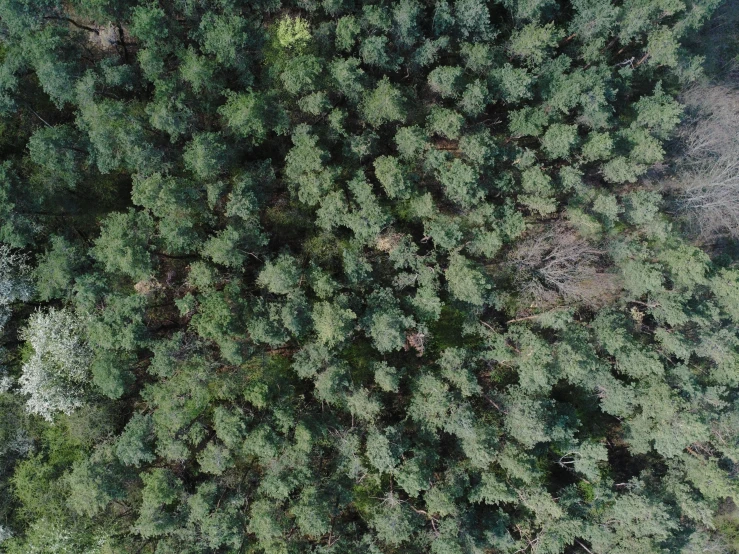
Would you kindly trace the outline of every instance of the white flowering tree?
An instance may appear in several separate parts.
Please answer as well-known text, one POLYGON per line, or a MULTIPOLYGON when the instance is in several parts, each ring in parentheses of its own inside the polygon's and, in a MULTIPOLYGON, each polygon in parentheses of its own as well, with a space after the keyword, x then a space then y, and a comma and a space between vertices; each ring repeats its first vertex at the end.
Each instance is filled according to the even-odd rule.
POLYGON ((5 324, 10 317, 11 313, 10 307, 13 302, 20 301, 26 301, 30 299, 32 292, 32 288, 30 280, 27 276, 29 269, 24 255, 14 251, 6 245, 0 243, 0 333, 2 333, 5 324))
POLYGON ((27 327, 21 332, 21 338, 29 343, 34 352, 22 368, 22 374, 18 380, 21 392, 29 396, 27 403, 27 411, 40 415, 51 422, 55 413, 61 412, 68 415, 83 404, 87 385, 90 379, 91 350, 83 338, 82 323, 78 317, 68 309, 51 309, 47 312, 36 312, 29 319, 27 327))

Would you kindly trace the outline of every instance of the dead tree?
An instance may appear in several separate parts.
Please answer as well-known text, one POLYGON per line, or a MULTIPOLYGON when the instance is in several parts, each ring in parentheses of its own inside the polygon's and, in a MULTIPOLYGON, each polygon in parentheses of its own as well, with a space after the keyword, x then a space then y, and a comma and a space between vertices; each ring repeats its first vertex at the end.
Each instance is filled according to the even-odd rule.
POLYGON ((677 177, 673 185, 676 190, 678 207, 705 240, 727 235, 739 238, 739 89, 724 85, 698 86, 683 95, 690 116, 681 128, 679 136, 683 151, 677 166, 677 177))
POLYGON ((509 259, 516 272, 514 279, 523 298, 540 307, 549 307, 562 301, 596 305, 609 296, 613 289, 610 277, 599 270, 603 252, 580 237, 575 230, 563 223, 556 223, 522 241, 509 255, 509 259))

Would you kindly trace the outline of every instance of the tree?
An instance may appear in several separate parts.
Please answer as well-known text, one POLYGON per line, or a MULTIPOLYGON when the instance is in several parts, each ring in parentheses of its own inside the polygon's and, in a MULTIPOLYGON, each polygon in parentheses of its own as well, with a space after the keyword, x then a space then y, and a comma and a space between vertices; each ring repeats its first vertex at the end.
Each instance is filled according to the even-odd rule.
POLYGON ((28 411, 39 415, 51 422, 56 413, 70 414, 82 405, 88 392, 89 366, 92 356, 91 351, 83 337, 83 322, 73 313, 64 309, 59 310, 52 308, 45 312, 35 312, 29 319, 27 327, 23 330, 21 336, 33 348, 31 356, 22 366, 22 374, 19 379, 20 389, 22 393, 28 396, 27 407, 28 411))
POLYGON ((125 498, 123 476, 120 470, 120 466, 116 467, 108 449, 101 448, 89 459, 80 461, 74 464, 67 478, 70 489, 70 494, 67 501, 73 511, 81 515, 92 517, 100 513, 114 500, 121 500, 125 498))
POLYGON ((285 17, 278 22, 275 32, 275 39, 281 48, 291 50, 301 51, 311 38, 308 22, 300 17, 293 18, 285 17))
POLYGON ((105 546, 112 543, 112 539, 105 534, 96 535, 82 528, 62 524, 62 522, 44 519, 40 519, 33 522, 29 527, 27 536, 22 539, 18 538, 11 539, 7 544, 8 552, 13 554, 51 552, 86 552, 92 554, 102 554, 105 546))
POLYGON ((260 285, 265 287, 271 292, 278 294, 288 294, 294 291, 298 286, 300 278, 300 270, 294 258, 286 254, 282 254, 273 262, 268 261, 265 265, 258 278, 260 285))
POLYGON ((137 413, 134 414, 117 440, 115 448, 116 457, 125 465, 138 467, 143 463, 153 462, 156 458, 153 452, 153 423, 150 415, 144 415, 137 413))
POLYGON ((250 92, 245 94, 229 93, 227 101, 219 110, 229 128, 238 136, 249 140, 251 144, 257 145, 263 142, 270 131, 281 133, 286 129, 285 114, 278 105, 272 102, 270 98, 259 92, 250 92))
POLYGON ((512 135, 519 137, 526 136, 539 136, 549 121, 549 117, 545 110, 528 107, 510 112, 510 116, 509 129, 512 135))
POLYGON ((554 24, 550 22, 543 26, 535 24, 529 24, 514 33, 511 39, 509 48, 514 55, 525 59, 532 65, 539 65, 547 58, 547 48, 555 47, 562 36, 561 30, 556 29, 554 24))
POLYGON ((225 545, 235 548, 239 548, 243 541, 243 534, 244 518, 242 513, 243 501, 236 496, 230 496, 223 502, 223 492, 213 483, 204 483, 198 487, 197 492, 188 499, 188 506, 190 511, 189 522, 199 529, 203 546, 212 549, 225 545))
POLYGON ((552 213, 557 209, 556 201, 552 197, 554 192, 551 178, 548 174, 544 173, 540 167, 534 166, 524 170, 521 175, 521 183, 524 194, 519 195, 518 201, 533 211, 544 215, 552 213))
POLYGON ((318 204, 320 200, 331 188, 333 173, 330 169, 323 166, 329 159, 327 152, 318 146, 318 137, 314 136, 307 125, 302 125, 297 127, 292 136, 294 147, 287 153, 285 172, 287 179, 298 187, 298 194, 301 201, 312 206, 318 204))
POLYGON ((503 67, 496 69, 493 73, 494 84, 501 98, 507 102, 514 103, 531 96, 530 86, 532 82, 532 78, 528 72, 522 68, 517 68, 506 62, 503 67))
POLYGON ((457 0, 454 4, 454 16, 458 31, 462 38, 475 40, 488 41, 492 38, 494 32, 491 25, 489 11, 485 3, 478 0, 457 0))
POLYGON ((95 103, 92 92, 83 104, 77 119, 77 125, 87 135, 91 148, 90 154, 100 172, 107 174, 122 168, 147 173, 155 171, 161 164, 160 156, 149 141, 140 117, 128 117, 128 113, 122 102, 106 99, 95 103))
POLYGON ((215 341, 219 346, 225 358, 236 362, 241 360, 238 345, 234 337, 238 323, 238 317, 233 314, 231 308, 231 294, 227 294, 221 291, 208 291, 198 298, 198 309, 192 320, 194 329, 202 338, 215 341))
POLYGON ((500 552, 648 554, 727 550, 732 531, 731 498, 739 499, 734 477, 739 459, 739 289, 732 175, 736 172, 736 93, 716 71, 739 53, 732 2, 703 30, 717 0, 571 0, 434 0, 348 1, 0 0, 0 445, 0 550, 11 552, 202 554, 213 552, 454 554, 500 552))
POLYGON ((489 287, 483 274, 466 259, 461 254, 453 254, 450 258, 448 267, 445 272, 445 275, 449 289, 453 296, 459 300, 478 306, 484 305, 487 301, 488 294, 487 290, 489 287))
POLYGON ((324 301, 316 304, 313 310, 312 316, 318 340, 329 347, 337 345, 347 339, 351 332, 352 321, 356 319, 356 315, 352 310, 342 307, 340 302, 329 303, 324 301))
POLYGON ((360 57, 364 63, 369 66, 373 66, 386 71, 397 71, 398 67, 398 63, 394 55, 388 53, 389 47, 389 38, 383 35, 374 35, 368 37, 362 41, 359 50, 360 57))
POLYGON ((542 146, 550 158, 567 157, 577 140, 577 130, 576 126, 571 126, 560 124, 554 124, 548 128, 542 139, 542 146))
POLYGON ((94 383, 102 394, 112 399, 117 399, 124 395, 127 390, 135 380, 134 376, 131 369, 135 362, 132 356, 116 352, 102 352, 96 357, 91 367, 91 371, 94 383))
POLYGON ((156 468, 142 475, 144 486, 142 493, 142 502, 139 517, 136 523, 135 532, 146 538, 165 535, 176 530, 184 514, 179 511, 181 498, 184 492, 181 481, 169 470, 156 468))
POLYGON ((149 278, 154 270, 148 247, 148 238, 154 234, 154 221, 148 213, 131 209, 124 213, 112 213, 105 219, 99 236, 92 251, 92 255, 103 264, 107 271, 118 272, 128 276, 137 281, 149 278))
POLYGON ((245 250, 242 246, 244 242, 244 237, 240 231, 240 225, 230 225, 220 231, 205 242, 202 250, 205 255, 217 264, 232 268, 237 268, 243 265, 246 259, 246 254, 245 250))
MULTIPOLYGON (((352 103, 356 103, 360 101, 365 93, 366 76, 364 71, 360 67, 361 61, 356 58, 339 58, 332 62, 329 69, 332 78, 336 85, 337 91, 342 95, 347 97, 352 103)), ((388 114, 400 113, 399 109, 394 110, 388 107, 388 114)), ((381 97, 378 96, 376 100, 381 102, 381 97)), ((376 109, 372 106, 371 110, 376 109)))
POLYGON ((406 111, 404 107, 404 99, 402 93, 395 87, 391 84, 389 79, 385 76, 376 86, 372 91, 364 94, 361 109, 364 120, 374 127, 379 127, 386 123, 395 122, 402 122, 406 116, 406 111))
POLYGON ((75 188, 80 177, 80 169, 86 153, 81 140, 77 131, 66 125, 52 127, 43 127, 39 129, 30 137, 28 145, 31 160, 39 167, 45 181, 49 182, 49 188, 53 191, 60 183, 69 188, 75 188))
POLYGON ((375 175, 382 185, 385 190, 388 197, 392 199, 397 197, 402 198, 407 198, 410 191, 410 183, 401 164, 397 158, 389 156, 381 156, 376 159, 374 163, 375 175))
POLYGON ((395 546, 404 543, 410 539, 417 521, 415 514, 395 497, 391 493, 378 507, 375 515, 370 522, 380 540, 389 545, 395 546))
POLYGON ((410 127, 401 127, 396 134, 394 140, 401 158, 407 160, 412 160, 422 153, 427 144, 425 135, 420 127, 416 126, 410 127))
POLYGON ((217 68, 215 61, 205 56, 199 55, 195 49, 191 47, 179 54, 181 58, 180 72, 184 81, 190 85, 195 92, 211 90, 219 85, 218 80, 216 76, 217 68))
POLYGON ((595 525, 588 533, 587 537, 594 549, 613 548, 629 549, 635 551, 649 552, 654 550, 660 542, 666 538, 675 524, 670 520, 664 505, 637 494, 629 494, 610 502, 605 515, 610 523, 598 529, 595 525))
POLYGON ((406 338, 406 330, 413 327, 415 323, 412 318, 408 317, 399 309, 397 301, 393 296, 392 291, 388 289, 384 289, 371 294, 368 299, 368 309, 364 319, 368 334, 372 337, 374 346, 379 352, 383 353, 401 349, 405 346, 406 338))
POLYGON ((597 267, 601 252, 579 237, 572 229, 560 224, 524 240, 510 255, 510 260, 515 270, 515 278, 524 297, 541 306, 551 305, 555 300, 552 295, 560 295, 566 301, 575 301, 594 303, 613 290, 613 283, 609 282, 608 276, 598 272, 597 267))
MULTIPOLYGON (((736 131, 739 127, 739 119, 731 107, 736 98, 736 93, 721 86, 711 87, 696 87, 687 93, 685 100, 690 108, 700 114, 689 119, 679 133, 685 149, 682 159, 681 177, 677 183, 678 205, 693 222, 699 233, 706 237, 718 236, 722 234, 736 236, 739 231, 739 207, 734 193, 739 185, 736 176, 736 150, 739 144, 736 138, 736 131)), ((659 110, 659 106, 652 106, 653 102, 648 102, 640 114, 650 122, 659 116, 646 116, 659 110)))
POLYGON ((285 89, 291 94, 309 93, 314 91, 317 87, 318 82, 322 69, 321 59, 315 56, 309 55, 303 55, 291 59, 286 62, 283 72, 279 75, 285 89))
POLYGON ((451 200, 464 208, 470 208, 480 202, 484 194, 477 185, 480 179, 480 176, 473 166, 465 163, 458 159, 454 159, 451 164, 442 166, 437 172, 438 178, 444 188, 446 196, 451 200))
POLYGON ((193 140, 188 144, 183 155, 185 166, 197 177, 203 179, 211 179, 217 177, 225 168, 227 161, 227 147, 220 139, 219 135, 215 133, 200 133, 193 136, 193 140))
POLYGON ((428 82, 430 89, 444 98, 457 97, 459 94, 457 90, 462 76, 462 67, 441 66, 434 69, 428 76, 428 82))
POLYGON ((0 333, 11 316, 11 307, 13 303, 20 301, 26 301, 30 300, 33 290, 31 282, 28 278, 29 267, 26 256, 19 252, 15 252, 5 244, 0 244, 0 333))
POLYGON ((63 298, 68 296, 71 291, 73 280, 84 265, 83 251, 79 246, 69 242, 64 237, 56 235, 50 239, 51 247, 40 259, 35 270, 35 277, 37 293, 42 300, 48 300, 54 298, 63 298))
POLYGON ((427 127, 430 134, 437 134, 451 140, 458 139, 460 135, 464 122, 464 117, 452 110, 445 108, 434 106, 431 110, 427 119, 427 127))
POLYGON ((245 19, 235 14, 230 15, 209 12, 201 19, 199 30, 202 34, 201 47, 204 53, 213 55, 218 63, 229 67, 242 68, 246 61, 242 57, 244 48, 249 44, 249 24, 245 19))
MULTIPOLYGON (((144 344, 146 338, 147 330, 145 323, 145 309, 148 302, 147 297, 137 294, 130 295, 116 294, 109 294, 99 300, 104 303, 104 308, 100 310, 87 308, 91 316, 87 321, 87 336, 90 343, 98 353, 117 351, 134 352, 144 344)), ((78 311, 84 306, 81 302, 78 306, 78 311)), ((82 295, 86 292, 80 290, 77 295, 82 295)))
POLYGON ((352 49, 356 41, 356 38, 360 32, 360 28, 359 24, 354 16, 344 16, 338 20, 336 28, 336 47, 341 51, 348 51, 352 49))
MULTIPOLYGON (((382 230, 391 219, 387 209, 380 204, 380 199, 374 194, 372 186, 362 173, 358 173, 347 185, 352 194, 353 200, 352 211, 344 218, 344 224, 354 232, 356 240, 362 243, 372 243, 376 241, 382 230)), ((396 165, 393 158, 378 158, 375 162, 375 168, 376 176, 381 179, 378 173, 383 176, 381 182, 390 196, 390 190, 394 195, 405 196, 404 187, 408 184, 405 180, 402 169, 396 165)))

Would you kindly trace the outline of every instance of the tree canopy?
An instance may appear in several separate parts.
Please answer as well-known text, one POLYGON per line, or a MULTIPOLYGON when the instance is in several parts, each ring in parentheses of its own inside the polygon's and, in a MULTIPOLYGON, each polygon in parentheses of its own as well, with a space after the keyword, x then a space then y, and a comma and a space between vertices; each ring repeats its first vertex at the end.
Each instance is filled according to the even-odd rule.
POLYGON ((206 0, 0 0, 0 552, 100 554, 640 554, 739 553, 739 203, 736 199, 739 119, 735 65, 739 60, 739 10, 733 0, 206 0))

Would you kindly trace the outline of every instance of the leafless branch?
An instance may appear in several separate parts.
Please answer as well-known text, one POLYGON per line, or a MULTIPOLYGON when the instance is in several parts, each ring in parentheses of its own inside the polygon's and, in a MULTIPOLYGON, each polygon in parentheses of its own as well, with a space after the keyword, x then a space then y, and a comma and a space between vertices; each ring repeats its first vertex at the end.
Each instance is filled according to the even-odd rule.
POLYGON ((706 239, 727 235, 739 237, 739 90, 727 85, 696 86, 683 95, 689 117, 678 133, 683 151, 677 169, 677 180, 670 185, 677 191, 679 209, 688 217, 700 236, 706 239))
POLYGON ((523 297, 527 298, 540 307, 547 307, 556 304, 561 300, 596 304, 608 291, 610 283, 608 276, 598 271, 599 263, 604 252, 584 240, 570 227, 563 223, 555 223, 525 240, 508 256, 516 271, 515 279, 523 297))

